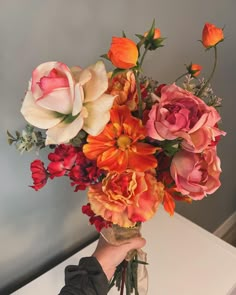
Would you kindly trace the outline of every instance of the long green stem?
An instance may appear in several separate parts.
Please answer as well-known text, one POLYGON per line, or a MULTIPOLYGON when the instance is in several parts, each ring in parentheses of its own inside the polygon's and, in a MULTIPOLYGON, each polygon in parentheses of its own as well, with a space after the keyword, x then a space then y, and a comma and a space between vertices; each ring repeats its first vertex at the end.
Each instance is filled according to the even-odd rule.
POLYGON ((142 119, 142 100, 140 84, 139 79, 140 70, 142 66, 144 59, 149 49, 150 45, 151 44, 148 44, 143 53, 141 57, 139 65, 139 69, 133 71, 135 76, 136 84, 138 99, 138 110, 139 118, 142 119))
POLYGON ((183 74, 178 77, 175 81, 175 83, 183 77, 187 75, 189 73, 187 72, 183 74))
POLYGON ((201 97, 201 96, 203 93, 205 89, 208 85, 212 78, 215 72, 217 63, 217 48, 218 47, 214 46, 214 64, 212 72, 210 76, 206 82, 203 86, 199 91, 197 95, 197 96, 201 97))
POLYGON ((123 295, 124 294, 124 290, 125 282, 126 274, 128 262, 125 260, 124 260, 123 264, 122 275, 121 288, 120 295, 123 295))
POLYGON ((142 65, 147 52, 148 52, 150 45, 149 43, 147 46, 148 47, 146 47, 144 52, 140 60, 139 67, 140 65, 140 69, 142 65))

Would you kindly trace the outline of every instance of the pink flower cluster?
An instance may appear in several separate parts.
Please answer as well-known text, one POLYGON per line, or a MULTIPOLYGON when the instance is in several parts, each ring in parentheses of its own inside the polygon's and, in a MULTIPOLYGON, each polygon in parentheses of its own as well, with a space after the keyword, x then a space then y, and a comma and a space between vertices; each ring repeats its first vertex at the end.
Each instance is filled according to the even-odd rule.
POLYGON ((221 172, 220 161, 216 153, 216 145, 221 135, 225 135, 225 133, 219 129, 217 124, 221 118, 219 114, 214 107, 206 105, 203 100, 195 96, 191 93, 173 84, 162 87, 160 97, 155 97, 157 103, 153 105, 149 113, 149 119, 146 125, 147 130, 150 137, 159 141, 180 139, 182 149, 173 156, 170 169, 171 175, 175 182, 177 191, 193 199, 197 200, 201 199, 208 194, 213 193, 220 185, 219 176, 221 172))

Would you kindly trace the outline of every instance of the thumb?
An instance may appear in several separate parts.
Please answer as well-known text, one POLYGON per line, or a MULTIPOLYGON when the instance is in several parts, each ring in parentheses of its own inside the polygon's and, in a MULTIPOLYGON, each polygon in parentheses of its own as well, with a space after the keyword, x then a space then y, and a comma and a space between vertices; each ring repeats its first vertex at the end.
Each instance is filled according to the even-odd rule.
POLYGON ((145 246, 146 242, 146 240, 144 238, 140 237, 137 237, 133 238, 129 240, 128 241, 128 242, 123 245, 125 250, 128 252, 128 251, 136 249, 139 249, 145 246))

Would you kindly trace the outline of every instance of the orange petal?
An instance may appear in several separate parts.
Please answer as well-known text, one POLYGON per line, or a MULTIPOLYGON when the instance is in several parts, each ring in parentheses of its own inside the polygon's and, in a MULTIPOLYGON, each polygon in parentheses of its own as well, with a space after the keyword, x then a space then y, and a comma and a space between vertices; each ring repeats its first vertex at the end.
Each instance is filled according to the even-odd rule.
POLYGON ((166 191, 165 190, 163 204, 165 210, 172 216, 174 213, 175 207, 175 203, 171 194, 170 194, 166 191))
POLYGON ((129 151, 128 156, 128 168, 141 172, 152 169, 157 167, 157 162, 156 158, 152 155, 145 155, 138 154, 132 151, 129 151))
POLYGON ((120 150, 114 147, 109 149, 99 156, 97 160, 97 164, 99 168, 105 169, 109 171, 115 171, 120 173, 126 170, 128 162, 128 157, 127 153, 120 150))
POLYGON ((155 153, 159 148, 146 143, 139 142, 134 144, 133 144, 131 148, 133 152, 143 155, 145 154, 146 155, 150 155, 155 153))

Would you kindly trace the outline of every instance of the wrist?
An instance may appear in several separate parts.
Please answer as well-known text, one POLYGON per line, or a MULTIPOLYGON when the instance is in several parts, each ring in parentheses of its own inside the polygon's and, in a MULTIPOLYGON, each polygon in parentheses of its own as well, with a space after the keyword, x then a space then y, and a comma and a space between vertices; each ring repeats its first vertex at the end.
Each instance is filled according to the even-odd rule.
POLYGON ((105 260, 101 257, 98 255, 94 254, 91 256, 94 256, 97 260, 101 266, 108 280, 109 281, 113 276, 116 268, 111 266, 110 267, 110 262, 109 265, 107 264, 106 260, 105 260))

